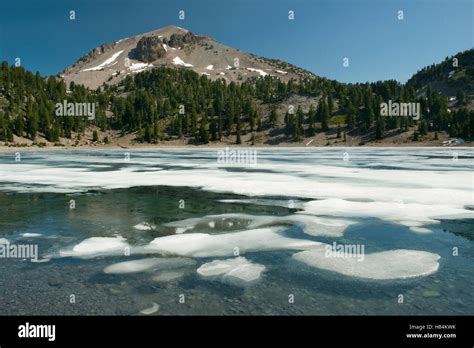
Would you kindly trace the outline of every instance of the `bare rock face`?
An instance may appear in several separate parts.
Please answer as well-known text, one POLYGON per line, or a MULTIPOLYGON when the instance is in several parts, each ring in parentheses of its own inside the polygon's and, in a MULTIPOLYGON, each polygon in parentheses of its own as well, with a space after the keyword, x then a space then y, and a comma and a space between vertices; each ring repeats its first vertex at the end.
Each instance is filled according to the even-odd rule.
POLYGON ((165 56, 166 52, 165 48, 163 47, 163 43, 161 39, 155 36, 148 37, 143 37, 139 40, 135 49, 133 49, 131 53, 132 57, 138 60, 149 63, 165 56))
POLYGON ((165 39, 165 43, 174 48, 183 48, 186 44, 190 44, 195 43, 199 41, 199 37, 196 36, 189 31, 183 34, 179 33, 172 34, 169 39, 169 40, 165 39))
POLYGON ((95 48, 85 55, 79 59, 77 63, 89 62, 89 61, 93 60, 102 54, 113 48, 114 48, 115 44, 113 43, 111 44, 103 44, 100 46, 95 48))
POLYGON ((200 38, 189 32, 183 33, 174 33, 168 38, 161 38, 158 36, 143 36, 138 42, 136 46, 131 53, 131 57, 140 61, 150 63, 164 57, 167 52, 164 45, 167 45, 172 48, 181 49, 190 44, 198 42, 200 38))

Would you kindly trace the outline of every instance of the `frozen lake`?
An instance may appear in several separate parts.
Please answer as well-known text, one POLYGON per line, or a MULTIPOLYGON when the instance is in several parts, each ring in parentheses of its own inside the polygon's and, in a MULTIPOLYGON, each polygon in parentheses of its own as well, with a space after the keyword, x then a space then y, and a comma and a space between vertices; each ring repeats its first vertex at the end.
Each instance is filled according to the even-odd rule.
POLYGON ((237 161, 232 151, 246 151, 242 149, 187 149, 108 150, 9 151, 0 153, 0 315, 23 314, 115 314, 119 315, 160 314, 316 314, 474 314, 474 260, 474 154, 470 148, 252 148, 237 161), (23 245, 37 246, 37 258, 1 257, 7 248, 23 245))

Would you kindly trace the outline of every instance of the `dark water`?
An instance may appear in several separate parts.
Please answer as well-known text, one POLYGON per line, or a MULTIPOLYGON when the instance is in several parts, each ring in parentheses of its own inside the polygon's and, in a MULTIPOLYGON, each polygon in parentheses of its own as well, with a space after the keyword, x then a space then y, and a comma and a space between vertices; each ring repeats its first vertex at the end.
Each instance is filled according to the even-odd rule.
MULTIPOLYGON (((414 234, 396 225, 373 219, 361 219, 360 223, 347 229, 344 237, 337 240, 341 243, 364 243, 367 248, 386 250, 397 248, 419 249, 438 253, 442 258, 440 270, 431 276, 407 280, 377 281, 360 280, 305 266, 291 259, 292 251, 257 252, 246 254, 247 259, 266 265, 267 269, 262 278, 249 285, 241 287, 196 277, 195 266, 180 270, 186 274, 181 278, 165 282, 152 281, 150 273, 116 275, 104 274, 103 268, 113 263, 138 257, 101 257, 90 259, 59 258, 43 263, 5 259, 0 262, 1 283, 0 294, 0 314, 68 314, 113 314, 122 315, 137 314, 154 302, 160 305, 159 314, 451 314, 472 314, 474 307, 472 293, 474 278, 472 263, 474 255, 473 241, 461 235, 473 230, 470 220, 442 223, 430 236, 414 234), (445 245, 457 246, 462 252, 456 257, 451 255, 445 245), (396 303, 398 294, 404 294, 405 304, 396 303), (76 303, 70 304, 70 294, 75 295, 76 303), (185 295, 185 303, 179 303, 181 293, 185 295), (294 295, 294 303, 289 303, 289 294, 294 295)), ((158 225, 175 220, 212 214, 237 213, 287 215, 294 210, 282 207, 240 204, 221 204, 217 200, 240 197, 204 192, 193 189, 162 187, 139 187, 128 189, 106 190, 83 194, 31 193, 0 194, 3 218, 0 227, 0 234, 19 243, 38 243, 40 254, 57 251, 66 245, 75 244, 88 237, 121 235, 134 244, 142 244, 171 233, 164 228, 151 231, 137 231, 133 226, 144 221, 158 225), (176 209, 177 197, 186 197, 186 209, 176 209), (43 234, 41 238, 24 238, 17 235, 27 232, 43 234), (68 209, 71 196, 76 200, 76 210, 68 209)), ((337 239, 307 236, 297 225, 285 231, 288 236, 330 242, 337 239)), ((214 259, 203 258, 198 262, 203 263, 214 259)))

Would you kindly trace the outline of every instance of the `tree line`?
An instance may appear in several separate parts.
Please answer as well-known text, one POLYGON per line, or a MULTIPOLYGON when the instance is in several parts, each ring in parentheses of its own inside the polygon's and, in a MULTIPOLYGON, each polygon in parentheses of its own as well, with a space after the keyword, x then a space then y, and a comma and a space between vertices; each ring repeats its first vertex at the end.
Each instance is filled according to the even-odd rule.
POLYGON ((221 140, 223 136, 235 136, 236 142, 241 143, 241 135, 269 129, 282 128, 289 140, 298 141, 305 137, 310 137, 319 132, 328 132, 336 119, 338 136, 343 128, 345 132, 355 132, 359 134, 373 134, 375 139, 381 139, 391 130, 407 131, 409 127, 416 126, 416 136, 422 136, 430 132, 448 131, 451 136, 474 137, 474 113, 466 108, 468 97, 464 91, 458 91, 456 108, 448 109, 448 97, 428 88, 421 93, 416 91, 413 84, 402 84, 393 80, 370 83, 346 84, 323 78, 309 78, 285 82, 271 76, 250 79, 239 83, 232 82, 228 83, 223 79, 213 81, 190 70, 162 67, 128 76, 120 84, 92 90, 72 83, 67 87, 61 79, 53 76, 44 78, 21 67, 9 66, 7 62, 2 62, 0 69, 0 141, 13 142, 13 135, 35 139, 40 132, 49 142, 58 142, 60 138, 71 138, 73 133, 82 134, 91 124, 103 130, 120 130, 124 132, 136 132, 139 140, 152 143, 165 139, 186 137, 198 145, 221 140), (420 102, 422 118, 418 122, 409 117, 381 117, 380 104, 389 100, 396 102, 420 102), (93 120, 82 117, 65 116, 59 117, 55 115, 55 105, 64 101, 75 103, 96 103, 96 114, 93 120), (305 107, 298 105, 281 110, 290 98, 296 96, 306 97, 310 105, 305 107))

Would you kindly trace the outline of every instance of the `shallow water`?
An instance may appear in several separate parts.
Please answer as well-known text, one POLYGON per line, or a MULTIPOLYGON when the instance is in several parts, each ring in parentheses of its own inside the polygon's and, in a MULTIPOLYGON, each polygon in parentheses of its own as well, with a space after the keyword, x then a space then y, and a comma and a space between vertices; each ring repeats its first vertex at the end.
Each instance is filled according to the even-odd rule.
POLYGON ((0 258, 0 314, 134 315, 156 303, 160 309, 153 314, 337 314, 474 314, 472 291, 474 285, 473 154, 470 148, 376 149, 258 149, 257 165, 220 165, 217 160, 218 150, 196 149, 53 151, 21 152, 21 161, 15 161, 14 152, 0 153, 0 236, 13 244, 37 244, 40 258, 51 259, 36 263, 29 260, 0 258), (428 275, 381 280, 349 276, 303 263, 292 257, 307 247, 290 246, 293 240, 345 245, 363 245, 367 254, 399 249, 426 251, 440 256, 438 270, 428 275), (243 255, 252 264, 266 267, 257 280, 245 281, 228 276, 202 277, 196 270, 204 264, 243 255), (122 236, 129 247, 130 255, 118 252, 84 258, 79 254, 64 256, 88 238, 122 236), (119 262, 157 258, 183 258, 193 261, 134 273, 106 274, 103 269, 119 262), (188 237, 200 234, 214 236, 221 239, 194 240, 188 237), (181 238, 172 247, 162 242, 171 236, 181 238), (342 223, 343 227, 327 228, 321 222, 342 223), (159 242, 160 252, 148 248, 154 240, 159 242), (268 229, 263 240, 258 239, 260 229, 268 229), (41 234, 35 237, 23 237, 24 233, 41 234), (69 209, 72 199, 76 208, 69 209), (131 155, 126 161, 125 152, 131 155))

